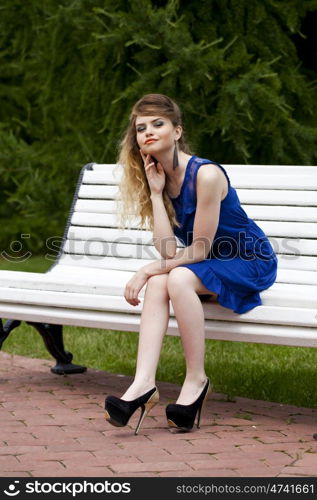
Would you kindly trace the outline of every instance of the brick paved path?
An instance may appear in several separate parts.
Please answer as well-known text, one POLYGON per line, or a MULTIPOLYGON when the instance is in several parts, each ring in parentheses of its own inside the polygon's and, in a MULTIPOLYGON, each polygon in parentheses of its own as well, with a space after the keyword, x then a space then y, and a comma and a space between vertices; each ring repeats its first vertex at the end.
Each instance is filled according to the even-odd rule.
POLYGON ((130 378, 90 369, 86 374, 60 377, 50 373, 51 361, 31 359, 0 352, 0 477, 121 477, 125 476, 222 477, 317 477, 317 441, 313 441, 312 434, 317 431, 317 410, 241 398, 236 398, 235 402, 227 402, 225 397, 220 394, 212 394, 204 408, 201 428, 190 433, 175 433, 167 428, 165 417, 165 404, 175 400, 180 389, 176 384, 157 383, 162 399, 145 420, 138 436, 132 434, 138 418, 138 412, 130 419, 131 426, 116 428, 107 423, 103 416, 104 396, 110 393, 120 395, 130 382, 130 378))

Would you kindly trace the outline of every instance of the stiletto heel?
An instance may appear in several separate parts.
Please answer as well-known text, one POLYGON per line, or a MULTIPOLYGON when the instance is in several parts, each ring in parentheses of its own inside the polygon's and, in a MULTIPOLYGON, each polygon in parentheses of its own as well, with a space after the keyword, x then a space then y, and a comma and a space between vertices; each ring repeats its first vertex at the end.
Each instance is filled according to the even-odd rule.
POLYGON ((156 391, 147 403, 145 403, 142 407, 140 418, 135 431, 135 435, 137 435, 140 428, 144 419, 153 407, 158 403, 159 399, 159 394, 157 390, 156 391))
POLYGON ((141 407, 141 414, 135 431, 135 435, 137 434, 145 417, 150 411, 159 401, 159 394, 158 389, 155 387, 143 395, 131 401, 126 401, 115 396, 107 396, 105 403, 105 417, 108 422, 113 425, 119 427, 126 426, 130 418, 137 409, 141 407))
POLYGON ((211 388, 209 378, 207 378, 207 381, 201 393, 197 399, 190 405, 172 404, 167 405, 166 410, 166 414, 169 427, 177 428, 184 431, 188 431, 192 429, 194 425, 197 414, 197 428, 200 428, 200 423, 202 408, 209 392, 210 392, 211 388))

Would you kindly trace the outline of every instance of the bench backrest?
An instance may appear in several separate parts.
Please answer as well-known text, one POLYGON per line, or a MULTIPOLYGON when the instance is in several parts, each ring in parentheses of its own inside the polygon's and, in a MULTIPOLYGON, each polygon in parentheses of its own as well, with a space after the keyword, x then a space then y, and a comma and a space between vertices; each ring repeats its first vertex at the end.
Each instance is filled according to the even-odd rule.
MULTIPOLYGON (((279 257, 279 268, 297 270, 317 270, 317 166, 223 165, 229 175, 232 186, 236 188, 242 205, 247 213, 263 230, 270 240, 279 257)), ((137 229, 136 217, 131 228, 124 231, 117 229, 116 200, 121 172, 121 167, 117 165, 92 163, 85 166, 81 172, 64 236, 64 243, 57 263, 62 264, 117 269, 136 270, 148 260, 152 260, 160 257, 152 243, 152 235, 150 231, 137 229)))

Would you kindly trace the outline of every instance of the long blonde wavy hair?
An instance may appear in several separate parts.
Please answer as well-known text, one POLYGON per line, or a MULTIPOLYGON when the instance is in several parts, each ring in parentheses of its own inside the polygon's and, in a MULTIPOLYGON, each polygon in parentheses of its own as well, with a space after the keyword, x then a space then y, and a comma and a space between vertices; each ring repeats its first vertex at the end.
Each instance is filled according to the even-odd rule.
MULTIPOLYGON (((177 104, 167 96, 162 94, 147 94, 137 101, 132 109, 129 120, 129 124, 120 145, 120 150, 118 160, 118 164, 124 168, 119 186, 118 215, 119 227, 129 227, 132 213, 139 217, 139 225, 148 229, 153 230, 154 222, 153 218, 152 203, 150 197, 150 188, 145 174, 144 163, 140 154, 136 138, 136 120, 137 116, 149 116, 156 115, 170 119, 174 127, 181 125, 183 128, 181 112, 177 104)), ((172 227, 179 226, 176 216, 174 208, 169 197, 164 188, 163 193, 163 199, 167 214, 172 227)), ((184 133, 178 141, 178 149, 184 152, 190 154, 190 150, 184 139, 184 133)))

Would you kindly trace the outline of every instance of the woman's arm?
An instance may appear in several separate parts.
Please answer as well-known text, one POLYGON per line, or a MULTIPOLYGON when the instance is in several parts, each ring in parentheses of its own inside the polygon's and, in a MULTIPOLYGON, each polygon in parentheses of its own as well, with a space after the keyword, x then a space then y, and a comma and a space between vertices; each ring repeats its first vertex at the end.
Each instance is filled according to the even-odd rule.
POLYGON ((169 259, 175 256, 177 247, 176 241, 165 207, 163 199, 163 192, 166 180, 166 176, 163 168, 159 161, 156 165, 155 163, 150 155, 145 155, 140 149, 140 153, 144 162, 145 172, 150 188, 154 222, 153 237, 154 246, 164 259, 169 259))
POLYGON ((178 265, 202 261, 207 257, 210 250, 218 227, 222 192, 222 182, 220 169, 211 169, 208 165, 200 166, 197 176, 197 204, 193 230, 193 240, 191 245, 179 251, 173 258, 154 261, 140 268, 126 285, 124 295, 126 299, 131 305, 135 306, 140 303, 138 296, 139 292, 143 287, 149 278, 154 275, 168 273, 178 265))
POLYGON ((179 251, 173 258, 159 260, 142 267, 147 277, 157 274, 163 274, 169 272, 178 265, 197 262, 204 260, 209 254, 218 225, 219 221, 220 207, 222 192, 222 179, 220 170, 216 169, 212 169, 207 165, 203 165, 199 170, 197 176, 197 205, 193 230, 193 240, 191 245, 179 251))
POLYGON ((167 214, 163 199, 162 193, 158 194, 152 192, 151 197, 153 212, 154 224, 153 235, 153 239, 154 245, 157 250, 165 260, 171 259, 175 256, 177 247, 175 235, 174 234, 167 214))

